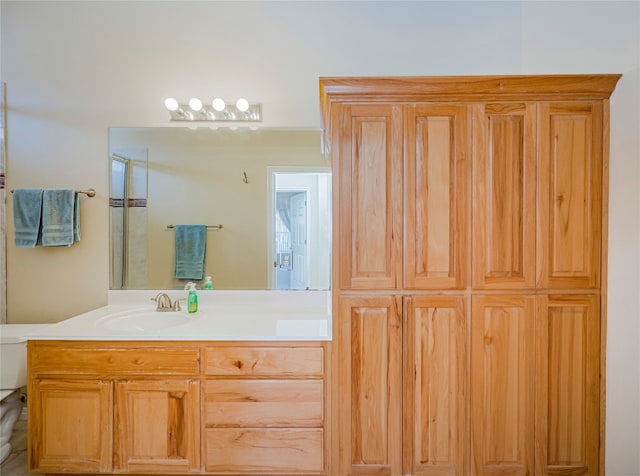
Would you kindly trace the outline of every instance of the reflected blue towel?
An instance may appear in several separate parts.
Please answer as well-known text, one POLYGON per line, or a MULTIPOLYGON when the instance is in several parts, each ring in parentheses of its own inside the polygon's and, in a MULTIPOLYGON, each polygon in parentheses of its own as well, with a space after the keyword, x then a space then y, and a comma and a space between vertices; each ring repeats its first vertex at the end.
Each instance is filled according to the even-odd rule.
POLYGON ((43 194, 43 189, 16 189, 13 194, 14 244, 19 248, 32 248, 36 246, 40 229, 43 194))
POLYGON ((73 231, 73 242, 79 242, 81 237, 80 230, 80 208, 79 193, 74 192, 74 208, 73 231))
MULTIPOLYGON (((76 218, 77 193, 72 189, 45 189, 43 193, 42 202, 42 225, 40 238, 42 246, 68 246, 74 244, 74 233, 76 218)), ((77 235, 79 239, 79 227, 77 227, 77 235)))
POLYGON ((204 276, 204 263, 206 244, 206 225, 176 225, 175 230, 175 263, 174 276, 179 279, 201 280, 204 276))

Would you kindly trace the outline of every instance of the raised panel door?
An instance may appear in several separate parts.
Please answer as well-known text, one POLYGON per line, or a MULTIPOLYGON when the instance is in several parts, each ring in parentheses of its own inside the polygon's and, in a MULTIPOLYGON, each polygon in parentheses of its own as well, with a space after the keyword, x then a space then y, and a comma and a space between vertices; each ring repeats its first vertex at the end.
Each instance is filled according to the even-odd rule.
POLYGON ((466 239, 467 231, 466 210, 467 206, 468 132, 467 106, 455 105, 428 105, 406 106, 405 112, 404 177, 405 228, 404 243, 404 289, 460 289, 466 286, 466 239))
POLYGON ((533 296, 508 295, 472 296, 471 335, 471 413, 470 417, 471 449, 471 467, 474 475, 489 475, 530 476, 534 469, 534 333, 535 301, 533 296))
POLYGON ((113 382, 98 380, 93 381, 58 379, 33 379, 29 386, 29 470, 35 472, 110 472, 112 468, 113 426, 113 382))
POLYGON ((366 475, 371 474, 393 476, 402 474, 402 343, 400 299, 390 296, 380 297, 341 297, 338 331, 339 361, 338 375, 339 393, 338 398, 339 416, 338 420, 339 446, 337 473, 346 476, 366 475))
POLYGON ((602 199, 603 115, 601 102, 572 102, 568 103, 543 103, 539 105, 539 126, 538 207, 539 237, 538 242, 538 288, 597 288, 600 281, 600 261, 602 230, 602 199))
POLYGON ((597 475, 599 471, 599 422, 600 328, 599 297, 595 295, 551 295, 538 297, 536 326, 536 475, 597 475))
POLYGON ((488 103, 473 105, 474 158, 473 163, 473 234, 472 247, 473 287, 477 289, 531 289, 535 288, 536 168, 535 103, 488 103))
POLYGON ((400 105, 348 105, 335 108, 339 112, 341 137, 338 156, 334 158, 335 177, 334 188, 339 195, 339 209, 335 211, 338 217, 337 236, 339 243, 339 288, 344 289, 394 289, 400 285, 401 274, 402 214, 402 109, 400 105))
POLYGON ((117 450, 116 459, 119 470, 129 472, 181 472, 196 471, 200 469, 200 405, 199 384, 198 380, 180 379, 168 380, 141 380, 119 381, 116 385, 117 427, 116 425, 117 450))
POLYGON ((467 381, 467 334, 465 297, 456 296, 412 296, 404 298, 404 428, 404 473, 416 476, 448 475, 461 476, 466 474, 466 456, 468 452, 466 435, 468 435, 466 412, 468 394, 467 381))

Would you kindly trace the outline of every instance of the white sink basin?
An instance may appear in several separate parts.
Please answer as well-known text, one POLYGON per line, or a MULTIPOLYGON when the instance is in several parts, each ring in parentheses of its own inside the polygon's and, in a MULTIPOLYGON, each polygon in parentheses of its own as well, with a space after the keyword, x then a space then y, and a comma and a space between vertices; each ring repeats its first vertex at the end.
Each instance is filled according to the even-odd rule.
POLYGON ((144 309, 142 310, 132 310, 116 313, 102 317, 95 322, 96 327, 111 331, 136 332, 142 332, 153 331, 172 327, 187 323, 191 317, 185 312, 159 312, 152 310, 144 309))

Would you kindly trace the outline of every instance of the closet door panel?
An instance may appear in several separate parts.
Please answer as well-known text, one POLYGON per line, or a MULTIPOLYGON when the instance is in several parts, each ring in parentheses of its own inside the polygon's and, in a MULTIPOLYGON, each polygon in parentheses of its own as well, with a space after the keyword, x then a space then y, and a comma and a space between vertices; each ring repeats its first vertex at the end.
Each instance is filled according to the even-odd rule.
POLYGON ((340 390, 339 401, 340 414, 339 421, 340 446, 343 450, 340 458, 338 474, 361 475, 365 474, 400 475, 402 470, 402 353, 401 312, 399 298, 388 297, 342 297, 340 303, 339 348, 341 364, 339 371, 340 390))
POLYGON ((533 474, 534 452, 534 320, 535 304, 534 297, 513 295, 509 296, 492 295, 488 296, 476 296, 472 297, 471 350, 471 466, 474 475, 518 475, 527 476, 533 474))
POLYGON ((466 406, 468 391, 466 384, 467 372, 467 331, 465 305, 465 298, 460 296, 413 296, 404 298, 404 344, 405 352, 404 363, 405 387, 404 422, 404 473, 416 476, 447 475, 466 475, 465 461, 468 450, 466 443, 466 406))
POLYGON ((405 201, 404 280, 404 287, 410 289, 459 289, 465 286, 466 251, 467 162, 467 107, 463 105, 421 105, 405 107, 405 201))
POLYGON ((340 288, 345 289, 393 289, 399 286, 401 269, 402 217, 402 106, 383 105, 346 105, 341 115, 343 139, 340 144, 339 173, 339 192, 342 205, 339 209, 340 271, 340 288))
POLYGON ((552 295, 539 297, 536 327, 536 475, 598 475, 599 429, 600 312, 599 314, 599 296, 552 295))
POLYGON ((602 104, 598 102, 573 103, 544 103, 540 105, 539 118, 540 142, 538 186, 539 194, 538 286, 542 288, 597 288, 600 281, 600 260, 602 213, 602 104))
POLYGON ((473 207, 473 286, 477 289, 530 289, 535 287, 535 244, 536 168, 535 105, 525 103, 475 104, 473 118, 474 134, 473 207))

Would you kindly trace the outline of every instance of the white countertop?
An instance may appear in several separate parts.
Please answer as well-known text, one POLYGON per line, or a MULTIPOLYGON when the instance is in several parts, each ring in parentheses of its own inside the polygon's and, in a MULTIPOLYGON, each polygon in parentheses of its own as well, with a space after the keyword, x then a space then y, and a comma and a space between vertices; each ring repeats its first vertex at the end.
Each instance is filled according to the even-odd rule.
POLYGON ((184 310, 176 312, 155 312, 155 303, 150 300, 160 292, 166 292, 173 300, 186 297, 186 292, 182 291, 110 291, 108 305, 51 325, 34 327, 24 336, 32 340, 58 339, 65 340, 264 340, 331 340, 331 295, 329 291, 199 291, 199 312, 190 315, 184 310), (142 329, 131 326, 129 318, 132 314, 143 320, 142 329), (169 321, 178 323, 167 327, 152 329, 169 321))

